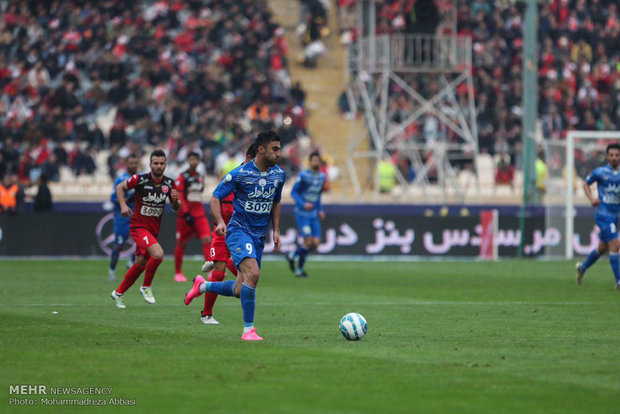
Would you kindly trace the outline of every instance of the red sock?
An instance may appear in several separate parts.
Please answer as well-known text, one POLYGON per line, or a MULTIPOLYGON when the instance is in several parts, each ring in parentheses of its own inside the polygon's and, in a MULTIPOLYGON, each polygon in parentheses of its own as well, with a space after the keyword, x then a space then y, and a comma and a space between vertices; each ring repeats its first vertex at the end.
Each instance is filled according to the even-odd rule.
MULTIPOLYGON (((210 292, 205 292, 205 300, 203 312, 202 314, 211 316, 213 313, 213 307, 218 295, 214 293, 210 292)), ((225 271, 212 271, 208 278, 209 281, 219 282, 225 280, 225 271)))
POLYGON ((184 251, 184 246, 181 246, 183 245, 177 243, 175 247, 174 253, 175 263, 175 273, 181 273, 182 271, 182 266, 184 251))
POLYGON ((207 261, 211 260, 210 249, 211 242, 205 242, 203 243, 202 244, 202 249, 205 260, 206 261, 207 261))
POLYGON ((119 294, 124 294, 125 291, 130 288, 144 270, 146 268, 141 266, 135 263, 127 272, 123 280, 120 285, 115 291, 119 294))
POLYGON ((151 285, 157 269, 163 260, 164 259, 160 259, 150 258, 148 262, 147 261, 145 276, 143 283, 143 287, 150 287, 151 285))
POLYGON ((232 259, 233 258, 229 258, 227 262, 227 267, 230 272, 236 277, 238 273, 237 272, 237 268, 235 267, 234 262, 232 259))

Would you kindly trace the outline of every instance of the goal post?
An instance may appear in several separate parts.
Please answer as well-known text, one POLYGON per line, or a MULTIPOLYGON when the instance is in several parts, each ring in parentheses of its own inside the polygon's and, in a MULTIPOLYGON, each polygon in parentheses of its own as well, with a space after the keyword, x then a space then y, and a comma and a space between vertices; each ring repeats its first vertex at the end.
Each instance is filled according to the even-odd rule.
POLYGON ((589 152, 598 151, 605 148, 607 144, 616 141, 620 141, 620 131, 580 131, 572 130, 567 132, 566 143, 565 163, 566 167, 565 204, 564 216, 565 220, 564 231, 565 236, 564 255, 566 259, 572 259, 574 256, 574 234, 575 230, 574 226, 575 214, 575 191, 579 191, 579 188, 575 188, 576 171, 575 164, 575 150, 582 150, 587 158, 589 152))

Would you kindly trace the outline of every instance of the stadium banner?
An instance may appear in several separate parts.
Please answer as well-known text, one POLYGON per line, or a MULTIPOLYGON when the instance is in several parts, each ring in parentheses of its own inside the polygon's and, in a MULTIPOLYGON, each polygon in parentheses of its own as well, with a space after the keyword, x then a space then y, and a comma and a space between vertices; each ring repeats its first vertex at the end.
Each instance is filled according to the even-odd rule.
MULTIPOLYGON (((479 216, 461 217, 436 217, 392 215, 387 208, 384 214, 356 215, 333 213, 326 206, 327 218, 322 222, 323 232, 322 242, 318 249, 319 253, 328 255, 391 256, 434 256, 479 257, 482 240, 482 227, 479 216)), ((0 256, 104 256, 109 254, 114 239, 112 213, 87 213, 83 214, 67 213, 42 213, 11 216, 0 215, 0 256)), ((551 227, 546 229, 544 217, 531 217, 526 220, 524 255, 529 256, 540 256, 545 253, 545 249, 563 245, 563 229, 551 227)), ((497 241, 499 257, 516 257, 520 238, 518 217, 500 217, 497 241)), ((575 234, 573 242, 576 255, 587 255, 598 243, 597 233, 592 218, 576 217, 575 222, 575 234)), ((164 215, 159 239, 166 254, 171 255, 174 249, 176 216, 171 213, 164 215)), ((281 226, 282 252, 288 252, 295 248, 297 233, 293 215, 283 213, 281 226)), ((201 247, 198 240, 193 240, 187 245, 186 254, 201 255, 201 247)), ((265 253, 271 253, 274 247, 270 237, 266 240, 265 253)), ((122 253, 123 258, 130 254, 132 246, 127 246, 122 253)))

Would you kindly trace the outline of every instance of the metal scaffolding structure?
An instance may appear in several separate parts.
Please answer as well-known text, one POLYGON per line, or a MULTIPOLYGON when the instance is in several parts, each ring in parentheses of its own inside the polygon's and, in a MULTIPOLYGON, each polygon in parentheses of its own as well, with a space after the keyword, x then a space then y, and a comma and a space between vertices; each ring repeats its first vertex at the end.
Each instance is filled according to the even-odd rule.
POLYGON ((424 195, 428 195, 427 190, 433 186, 440 188, 439 196, 443 202, 450 196, 462 202, 466 191, 457 179, 458 172, 466 165, 474 167, 478 149, 476 114, 473 91, 471 38, 456 36, 456 2, 449 0, 438 2, 442 19, 438 31, 441 35, 406 34, 375 35, 375 0, 361 0, 358 6, 358 38, 347 50, 347 97, 352 111, 363 113, 363 127, 359 129, 359 122, 353 121, 347 165, 353 189, 359 199, 362 195, 364 187, 370 186, 379 193, 379 174, 377 166, 382 159, 396 153, 410 162, 417 177, 412 181, 398 171, 396 177, 403 190, 403 197, 414 194, 414 189, 419 188, 424 195), (357 167, 367 159, 369 168, 360 173, 357 167))

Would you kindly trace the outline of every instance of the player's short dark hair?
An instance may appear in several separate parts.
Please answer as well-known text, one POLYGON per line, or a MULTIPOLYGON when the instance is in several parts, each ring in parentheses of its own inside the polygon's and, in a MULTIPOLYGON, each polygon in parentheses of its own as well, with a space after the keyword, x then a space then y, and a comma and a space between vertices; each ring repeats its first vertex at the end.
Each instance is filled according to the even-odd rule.
POLYGON ((246 152, 246 156, 250 156, 251 158, 255 158, 257 153, 257 147, 255 143, 253 143, 253 144, 249 146, 246 152))
POLYGON ((610 150, 615 149, 619 151, 620 151, 620 144, 616 143, 612 143, 608 145, 606 149, 606 154, 608 154, 610 150))
POLYGON ((200 155, 196 152, 194 151, 192 151, 188 153, 187 158, 188 159, 192 157, 196 157, 196 158, 200 159, 200 155))
POLYGON ((266 130, 268 131, 263 131, 259 132, 256 138, 254 145, 256 145, 256 149, 262 146, 264 149, 271 142, 275 141, 280 142, 280 138, 275 131, 271 130, 266 130))
POLYGON ((309 156, 308 160, 310 161, 313 159, 311 158, 318 157, 320 161, 321 160, 320 153, 317 151, 313 151, 309 156))
POLYGON ((150 155, 150 162, 152 162, 153 157, 162 157, 166 158, 166 155, 164 151, 160 149, 155 149, 157 150, 152 151, 150 155))

